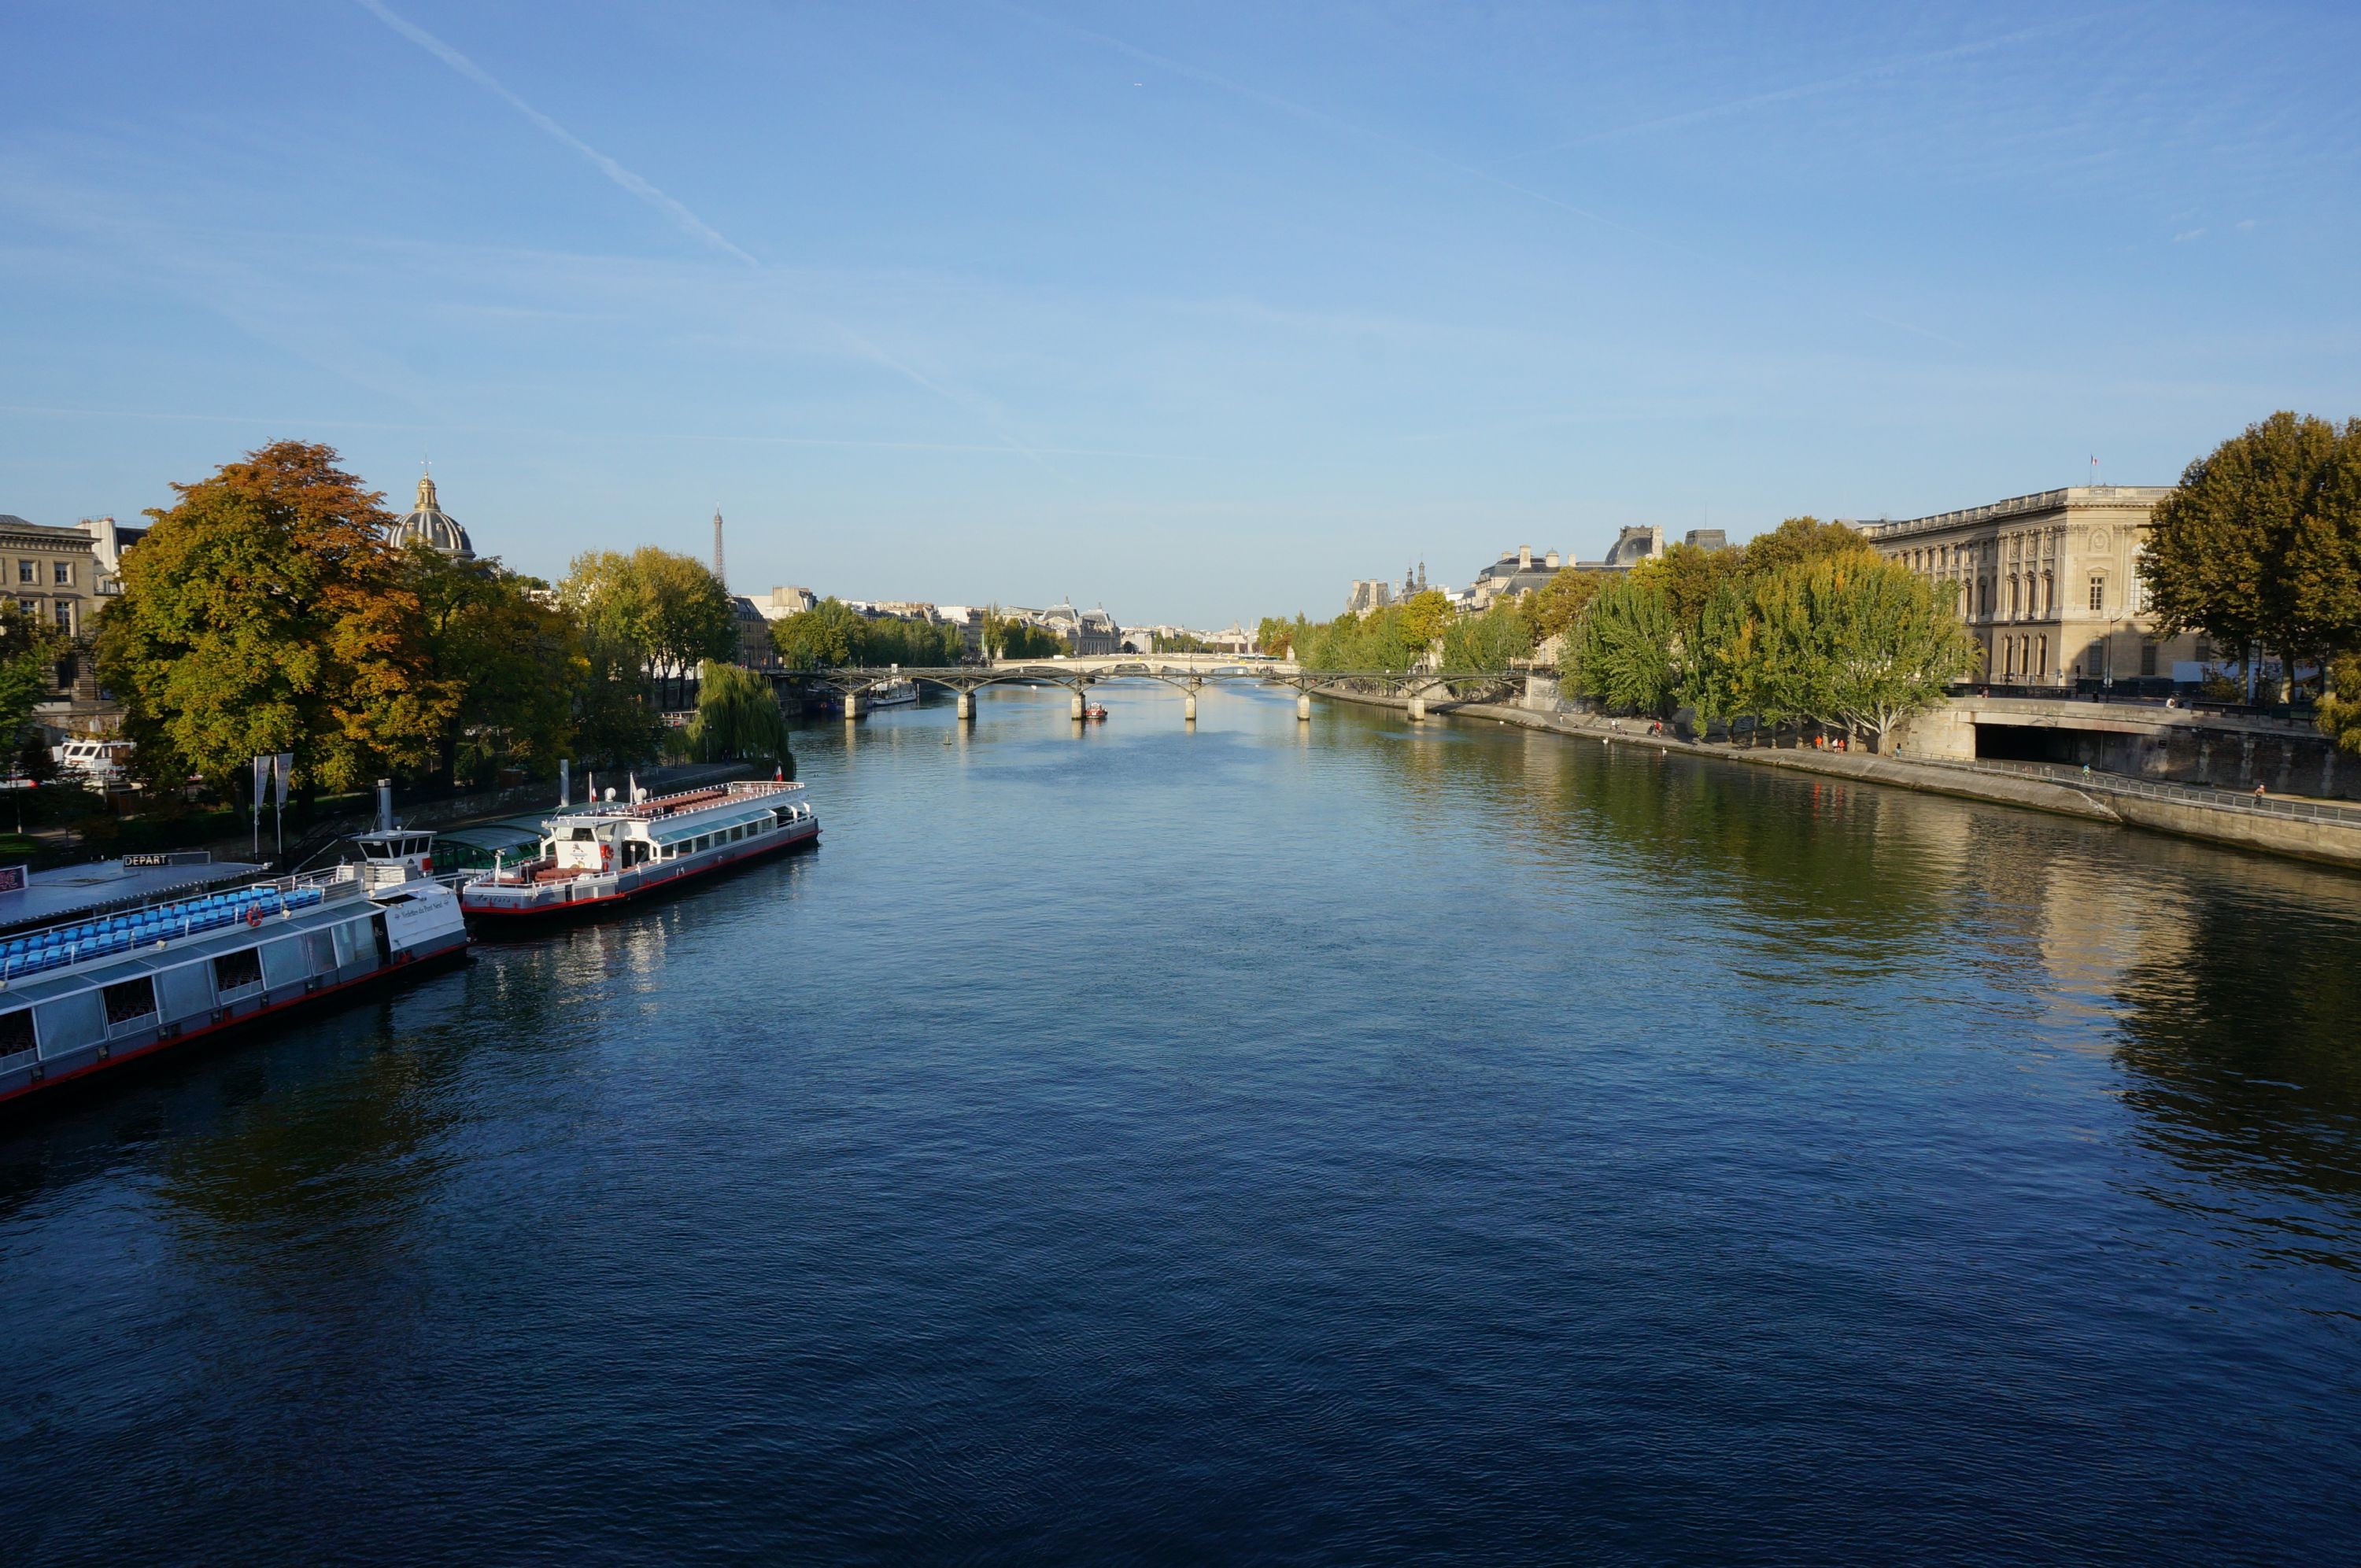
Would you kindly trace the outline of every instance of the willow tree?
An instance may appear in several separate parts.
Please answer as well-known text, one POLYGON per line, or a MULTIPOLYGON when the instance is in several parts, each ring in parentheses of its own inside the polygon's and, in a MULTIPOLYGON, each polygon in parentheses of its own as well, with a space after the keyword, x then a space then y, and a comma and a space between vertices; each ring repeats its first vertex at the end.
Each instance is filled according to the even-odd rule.
POLYGON ((219 783, 234 780, 256 753, 292 751, 300 778, 335 789, 355 788, 377 774, 430 767, 456 706, 451 685, 434 676, 423 652, 418 598, 403 583, 387 536, 392 519, 327 446, 281 441, 192 484, 173 486, 181 499, 170 510, 149 510, 155 525, 122 565, 123 595, 101 616, 97 641, 101 677, 125 705, 126 732, 141 744, 219 783))
POLYGON ((706 660, 699 667, 699 701, 697 715, 687 727, 686 738, 692 753, 704 761, 774 761, 793 774, 787 724, 769 680, 738 665, 706 660))

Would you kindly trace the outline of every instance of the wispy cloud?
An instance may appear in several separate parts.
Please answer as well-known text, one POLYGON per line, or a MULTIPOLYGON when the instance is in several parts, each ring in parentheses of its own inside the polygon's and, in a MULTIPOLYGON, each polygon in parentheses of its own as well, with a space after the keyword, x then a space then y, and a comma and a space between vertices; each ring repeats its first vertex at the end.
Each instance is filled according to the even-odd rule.
POLYGON ((655 185, 578 137, 562 125, 519 96, 460 50, 392 11, 379 0, 355 0, 357 4, 397 33, 429 52, 461 75, 495 94, 543 132, 581 156, 620 188, 663 213, 683 232, 749 266, 760 267, 759 261, 655 185))
MULTIPOLYGON (((390 9, 381 0, 354 0, 357 5, 469 81, 493 93, 545 134, 582 157, 621 189, 664 214, 683 232, 750 268, 762 271, 763 263, 651 181, 595 148, 507 87, 462 51, 390 9)), ((989 425, 1007 447, 1038 462, 1042 453, 1013 433, 1001 415, 984 400, 933 378, 895 356, 847 323, 831 320, 829 324, 852 350, 934 395, 960 406, 989 425)))
POLYGON ((1596 145, 1686 126, 1836 92, 1929 66, 1997 50, 2086 25, 2114 13, 2098 12, 2056 20, 1991 38, 1882 61, 1829 78, 1751 94, 1713 104, 1589 133, 1508 155, 1500 162, 1513 162, 1586 146, 1596 145))

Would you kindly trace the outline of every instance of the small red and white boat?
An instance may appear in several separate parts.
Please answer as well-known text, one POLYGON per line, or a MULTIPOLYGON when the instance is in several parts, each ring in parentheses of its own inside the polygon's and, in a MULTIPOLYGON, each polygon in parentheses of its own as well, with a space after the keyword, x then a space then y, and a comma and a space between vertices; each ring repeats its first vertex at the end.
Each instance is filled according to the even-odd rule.
POLYGON ((544 822, 540 855, 529 862, 500 865, 459 884, 459 903, 466 915, 499 920, 582 914, 673 889, 692 879, 817 839, 820 826, 798 783, 744 782, 619 804, 610 799, 564 812, 544 822))

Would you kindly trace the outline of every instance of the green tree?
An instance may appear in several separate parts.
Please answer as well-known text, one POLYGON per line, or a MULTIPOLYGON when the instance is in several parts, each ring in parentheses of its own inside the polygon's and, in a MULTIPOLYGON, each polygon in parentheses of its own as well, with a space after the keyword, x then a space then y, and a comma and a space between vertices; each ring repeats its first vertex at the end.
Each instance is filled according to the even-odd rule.
POLYGON ((127 731, 162 764, 191 768, 221 784, 236 780, 257 752, 293 751, 300 777, 334 789, 353 788, 379 773, 429 767, 457 701, 448 684, 432 678, 422 652, 418 606, 385 539, 392 519, 325 446, 282 441, 178 490, 173 508, 149 511, 155 526, 123 565, 123 595, 101 616, 97 637, 101 677, 125 704, 127 731))
POLYGON ((1770 575, 1758 583, 1753 604, 1756 642, 1744 660, 1744 686, 1757 713, 1774 720, 1804 718, 1873 735, 1883 752, 1895 723, 1945 701, 1945 686, 1971 669, 1977 650, 1971 638, 1933 585, 1901 565, 1861 551, 1804 561, 1770 575))
POLYGON ((1185 633, 1166 634, 1158 633, 1153 635, 1153 651, 1161 653, 1200 653, 1213 651, 1208 643, 1193 635, 1185 633))
POLYGON ((1681 685, 1676 630, 1666 590, 1659 579, 1628 573, 1598 592, 1573 632, 1577 679, 1583 690, 1615 707, 1668 716, 1681 685))
POLYGON ((864 644, 865 624, 860 615, 831 596, 810 609, 789 615, 773 623, 771 635, 784 664, 791 670, 834 669, 857 663, 864 644))
POLYGON ((1534 628, 1521 601, 1497 601, 1481 613, 1458 617, 1446 628, 1442 638, 1441 671, 1451 674, 1495 673, 1507 670, 1512 662, 1531 655, 1534 645, 1534 628))
POLYGON ((793 769, 787 726, 774 688, 768 679, 741 667, 708 660, 699 666, 697 712, 685 736, 692 754, 704 761, 775 761, 792 778, 793 769))
POLYGON ((2332 472, 2342 474, 2341 451, 2361 439, 2320 419, 2280 411, 2230 439, 2188 466, 2176 488, 2155 509, 2139 565, 2159 627, 2168 633, 2199 630, 2219 642, 2246 650, 2250 679, 2257 648, 2278 651, 2290 676, 2302 654, 2329 652, 2360 627, 2339 629, 2338 611, 2361 587, 2340 581, 2355 571, 2355 519, 2333 515, 2346 491, 2329 494, 2332 472))
POLYGON ((13 744, 27 732, 34 707, 48 695, 60 663, 71 652, 70 640, 50 624, 10 600, 0 600, 0 733, 13 744))
POLYGON ((445 685, 454 696, 453 708, 439 742, 441 773, 454 779, 480 779, 507 765, 545 776, 554 773, 557 759, 572 753, 577 710, 590 670, 575 620, 565 609, 546 602, 546 584, 509 571, 495 559, 462 560, 422 544, 412 544, 401 555, 400 580, 419 603, 423 667, 431 679, 445 685))
POLYGON ((1050 658, 1071 651, 1066 640, 1049 630, 1018 619, 995 617, 987 619, 987 646, 997 650, 993 656, 1010 660, 1025 660, 1050 658))
POLYGON ((1296 628, 1305 623, 1300 614, 1296 620, 1291 622, 1277 617, 1263 617, 1258 624, 1255 645, 1265 655, 1280 659, 1288 658, 1293 649, 1296 628))
MULTIPOLYGON (((1397 630, 1401 642, 1411 653, 1411 663, 1433 649, 1458 615, 1446 593, 1429 587, 1376 614, 1389 626, 1397 630)), ((1381 667, 1396 667, 1389 663, 1381 667)))
POLYGON ((889 617, 857 619, 861 625, 851 638, 855 663, 867 666, 900 665, 914 668, 940 668, 960 664, 965 657, 965 641, 958 628, 947 624, 889 617))
POLYGON ((588 552, 575 557, 558 594, 577 618, 587 643, 595 643, 619 662, 636 656, 647 678, 666 683, 683 676, 707 659, 730 660, 738 652, 736 609, 721 583, 696 558, 648 545, 628 554, 608 551, 588 552))

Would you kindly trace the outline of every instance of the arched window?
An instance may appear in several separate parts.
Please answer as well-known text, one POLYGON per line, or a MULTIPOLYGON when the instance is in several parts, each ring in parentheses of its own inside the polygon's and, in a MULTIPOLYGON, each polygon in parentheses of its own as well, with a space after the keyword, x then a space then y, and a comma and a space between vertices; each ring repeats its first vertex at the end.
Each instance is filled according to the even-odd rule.
POLYGON ((2022 613, 2020 579, 2013 574, 2009 579, 2009 614, 2012 619, 2017 619, 2022 613))

